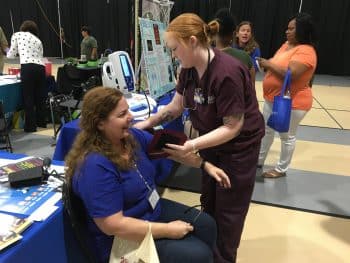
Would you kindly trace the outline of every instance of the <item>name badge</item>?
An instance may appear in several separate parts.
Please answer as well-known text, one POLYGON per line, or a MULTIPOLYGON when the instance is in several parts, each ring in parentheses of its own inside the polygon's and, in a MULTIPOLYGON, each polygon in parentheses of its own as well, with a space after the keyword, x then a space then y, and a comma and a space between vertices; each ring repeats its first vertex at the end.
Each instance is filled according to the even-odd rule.
POLYGON ((153 189, 149 194, 148 198, 148 202, 149 202, 152 208, 152 209, 156 209, 155 208, 160 198, 158 193, 157 193, 156 189, 153 189))
POLYGON ((202 104, 205 102, 205 99, 200 88, 196 88, 194 94, 194 99, 195 103, 202 104))

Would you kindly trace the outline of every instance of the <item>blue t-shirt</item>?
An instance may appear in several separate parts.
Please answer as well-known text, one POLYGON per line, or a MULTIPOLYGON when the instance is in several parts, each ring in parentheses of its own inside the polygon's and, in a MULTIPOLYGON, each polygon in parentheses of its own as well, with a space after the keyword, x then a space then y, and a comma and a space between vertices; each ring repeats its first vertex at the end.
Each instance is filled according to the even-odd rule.
MULTIPOLYGON (((108 159, 100 153, 89 153, 80 167, 75 173, 72 180, 72 185, 74 193, 81 198, 86 208, 88 220, 88 227, 90 239, 89 242, 98 260, 104 261, 108 261, 113 240, 113 236, 107 236, 100 230, 94 222, 92 218, 97 218, 106 217, 122 211, 125 216, 137 218, 150 221, 156 221, 160 215, 160 206, 159 202, 153 211, 148 201, 149 190, 141 177, 135 169, 127 171, 121 171, 108 159)), ((137 167, 142 176, 151 188, 155 189, 157 183, 163 179, 169 174, 171 167, 171 161, 166 159, 150 160, 147 155, 147 147, 153 135, 141 130, 130 128, 132 134, 138 142, 140 146, 137 152, 137 167)))
MULTIPOLYGON (((257 67, 256 57, 261 57, 261 53, 260 48, 256 47, 249 55, 250 55, 252 61, 256 72, 259 70, 258 65, 257 67)), ((244 48, 237 45, 233 45, 233 47, 241 50, 244 50, 244 48)))

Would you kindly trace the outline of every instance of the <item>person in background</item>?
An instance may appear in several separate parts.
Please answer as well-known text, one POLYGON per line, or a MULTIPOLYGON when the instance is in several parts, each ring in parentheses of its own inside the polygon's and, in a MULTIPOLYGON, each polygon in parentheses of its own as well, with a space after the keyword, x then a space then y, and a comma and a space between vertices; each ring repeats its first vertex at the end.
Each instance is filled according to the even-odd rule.
POLYGON ((5 35, 1 27, 0 28, 0 75, 3 74, 4 62, 4 56, 8 51, 8 43, 5 35))
MULTIPOLYGON (((289 21, 286 33, 287 40, 279 49, 271 59, 258 58, 259 64, 266 72, 263 82, 263 93, 265 101, 263 109, 263 113, 266 123, 272 111, 273 101, 274 97, 280 94, 283 82, 287 69, 290 69, 292 78, 291 87, 292 111, 289 131, 285 133, 279 133, 281 141, 281 149, 280 158, 274 169, 261 173, 264 178, 277 178, 285 175, 291 162, 295 147, 297 128, 304 117, 311 108, 313 99, 310 83, 315 71, 317 63, 317 57, 315 49, 316 34, 314 24, 310 15, 305 13, 298 13, 292 17, 289 21)), ((259 167, 263 166, 267 155, 274 138, 275 131, 266 125, 266 133, 261 146, 259 157, 259 167)))
POLYGON ((253 31, 253 24, 249 21, 242 21, 237 27, 235 33, 235 39, 233 47, 243 50, 249 54, 254 65, 255 71, 259 70, 258 66, 256 63, 256 57, 261 57, 261 53, 260 48, 256 40, 255 39, 253 31))
MULTIPOLYGON (((210 39, 217 34, 217 27, 211 27, 195 14, 185 13, 171 21, 164 35, 165 42, 175 58, 179 59, 182 67, 176 88, 176 92, 171 102, 151 117, 144 121, 136 123, 135 127, 144 129, 153 127, 173 120, 181 115, 188 108, 193 127, 199 131, 199 137, 185 142, 182 146, 169 144, 165 151, 178 158, 186 159, 188 154, 192 152, 199 152, 201 158, 214 164, 223 170, 229 177, 231 184, 231 188, 225 188, 204 170, 202 174, 201 203, 203 210, 215 218, 218 229, 218 236, 214 253, 214 262, 235 262, 246 215, 248 210, 255 181, 257 160, 260 147, 260 141, 264 134, 264 124, 263 117, 259 110, 255 91, 250 78, 248 68, 239 61, 224 53, 210 46, 210 39)), ((203 168, 207 167, 205 161, 203 168)))
MULTIPOLYGON (((118 89, 98 87, 88 91, 84 97, 80 122, 81 129, 65 161, 67 168, 66 177, 74 192, 83 202, 86 213, 90 247, 99 262, 108 262, 114 236, 135 241, 141 241, 147 233, 149 221, 159 257, 161 262, 174 263, 182 262, 189 263, 204 263, 213 261, 213 249, 216 238, 216 227, 215 222, 210 216, 195 209, 176 202, 160 198, 156 191, 156 184, 167 177, 171 169, 171 160, 163 159, 151 160, 147 153, 147 149, 152 139, 152 135, 147 132, 130 127, 133 118, 126 100, 118 89)), ((229 188, 229 181, 227 175, 220 169, 207 162, 203 168, 224 186, 229 188)), ((190 154, 184 163, 199 167, 203 160, 197 154, 190 154)))
POLYGON ((33 132, 37 131, 37 127, 41 127, 46 128, 46 119, 45 100, 46 84, 45 67, 43 61, 43 46, 41 41, 38 36, 40 34, 36 23, 30 20, 25 20, 20 27, 20 31, 13 34, 11 38, 11 45, 7 55, 8 58, 14 58, 19 54, 21 67, 21 85, 23 93, 23 100, 25 117, 24 132, 33 132))
POLYGON ((97 41, 94 37, 90 35, 91 33, 91 31, 89 27, 87 26, 83 26, 81 29, 81 33, 83 37, 83 39, 81 43, 81 52, 80 54, 85 56, 86 58, 86 60, 95 60, 98 58, 97 49, 98 48, 97 41))
POLYGON ((214 17, 214 20, 209 23, 209 26, 214 27, 218 27, 218 33, 215 37, 215 41, 216 47, 226 53, 239 60, 248 67, 250 74, 253 86, 255 86, 255 69, 249 55, 245 52, 236 48, 232 48, 233 40, 233 33, 236 27, 236 23, 229 10, 230 9, 221 9, 217 11, 214 17))

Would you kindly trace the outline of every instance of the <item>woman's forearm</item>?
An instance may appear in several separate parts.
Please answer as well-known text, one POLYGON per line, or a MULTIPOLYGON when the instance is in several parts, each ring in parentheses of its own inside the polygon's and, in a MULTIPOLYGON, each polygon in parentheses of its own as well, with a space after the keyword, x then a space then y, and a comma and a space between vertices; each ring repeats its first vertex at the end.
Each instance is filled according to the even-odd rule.
POLYGON ((151 224, 151 228, 152 234, 155 239, 165 238, 169 238, 167 223, 150 222, 134 218, 128 217, 124 217, 124 222, 120 222, 123 226, 115 233, 116 236, 120 236, 122 238, 138 241, 141 241, 145 236, 148 230, 149 224, 151 224))
POLYGON ((278 77, 282 79, 284 79, 286 73, 288 68, 286 68, 279 66, 276 64, 269 61, 268 60, 268 64, 267 62, 265 67, 268 71, 269 70, 278 77))
POLYGON ((270 61, 266 60, 264 64, 264 68, 271 71, 274 74, 281 79, 284 79, 286 73, 288 69, 292 72, 291 73, 292 80, 297 79, 306 71, 308 70, 308 66, 305 65, 300 62, 296 61, 290 61, 288 67, 282 67, 270 61))
POLYGON ((224 124, 221 126, 199 137, 192 140, 186 141, 185 146, 192 147, 192 150, 195 151, 220 145, 229 141, 238 136, 243 125, 244 121, 244 115, 237 116, 229 116, 224 118, 224 124))
POLYGON ((107 235, 117 236, 124 239, 132 240, 137 241, 141 241, 145 236, 148 230, 148 224, 151 223, 152 235, 156 238, 166 238, 169 236, 168 231, 167 224, 163 223, 147 222, 147 221, 135 218, 123 216, 119 213, 103 218, 95 218, 94 220, 99 228, 107 235))
POLYGON ((198 154, 191 152, 190 152, 185 155, 180 157, 171 156, 171 159, 178 162, 183 164, 189 166, 197 168, 200 168, 200 166, 203 160, 198 154))
POLYGON ((171 102, 156 113, 146 120, 138 122, 134 124, 134 127, 141 129, 145 129, 150 128, 167 123, 175 119, 181 115, 183 111, 183 108, 181 103, 182 101, 182 96, 177 93, 176 93, 174 97, 171 102))
POLYGON ((121 238, 130 240, 139 241, 143 240, 150 226, 152 234, 155 239, 165 238, 172 239, 179 239, 184 237, 188 232, 193 231, 193 226, 186 222, 179 220, 172 221, 167 223, 150 222, 140 219, 129 217, 124 216, 122 212, 119 212, 110 216, 102 218, 94 218, 95 222, 101 231, 107 235, 112 236, 117 236, 121 238))

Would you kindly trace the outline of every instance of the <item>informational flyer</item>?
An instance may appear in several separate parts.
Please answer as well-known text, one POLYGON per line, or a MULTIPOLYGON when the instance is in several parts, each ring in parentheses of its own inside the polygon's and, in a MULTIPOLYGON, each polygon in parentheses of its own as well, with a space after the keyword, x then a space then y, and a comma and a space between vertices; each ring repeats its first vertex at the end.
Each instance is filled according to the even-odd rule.
POLYGON ((55 188, 51 187, 48 185, 39 185, 27 187, 17 188, 11 188, 8 183, 0 184, 0 211, 19 214, 27 216, 31 215, 32 213, 55 194, 55 188))
POLYGON ((175 79, 170 52, 166 47, 163 39, 163 35, 165 31, 165 26, 163 23, 143 18, 139 18, 142 49, 142 56, 144 59, 144 69, 146 74, 148 86, 147 86, 150 96, 155 99, 160 97, 175 88, 175 79))

